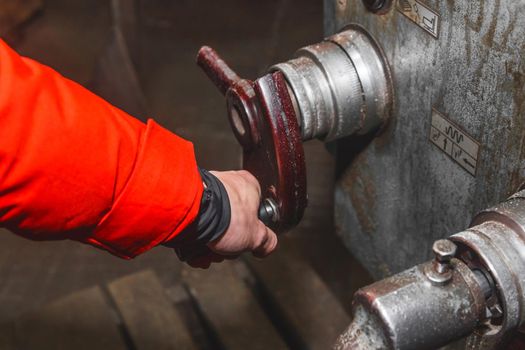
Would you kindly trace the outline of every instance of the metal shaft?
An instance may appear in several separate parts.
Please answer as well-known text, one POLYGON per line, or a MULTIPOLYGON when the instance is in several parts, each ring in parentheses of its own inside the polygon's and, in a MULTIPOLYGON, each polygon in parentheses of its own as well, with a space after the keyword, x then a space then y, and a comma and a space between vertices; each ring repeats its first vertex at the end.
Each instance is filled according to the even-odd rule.
POLYGON ((271 69, 280 71, 284 74, 290 87, 298 109, 297 114, 300 120, 303 140, 316 138, 329 141, 356 134, 364 134, 379 128, 384 125, 390 116, 393 103, 393 92, 388 64, 377 42, 359 25, 352 25, 336 35, 326 38, 323 42, 300 49, 293 60, 276 65, 271 69))

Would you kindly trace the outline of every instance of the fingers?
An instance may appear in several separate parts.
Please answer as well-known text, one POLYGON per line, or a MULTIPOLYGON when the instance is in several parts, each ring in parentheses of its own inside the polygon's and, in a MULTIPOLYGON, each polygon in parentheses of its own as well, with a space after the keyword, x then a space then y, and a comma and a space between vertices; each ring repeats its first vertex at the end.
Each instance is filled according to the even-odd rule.
POLYGON ((253 249, 252 254, 257 257, 262 258, 267 256, 273 252, 276 249, 278 241, 277 235, 273 231, 267 227, 261 222, 260 223, 262 231, 262 237, 253 249))
MULTIPOLYGON (((270 229, 261 222, 259 224, 251 249, 253 255, 259 258, 263 258, 269 255, 276 249, 278 242, 277 235, 270 229)), ((232 260, 238 258, 239 254, 233 255, 224 255, 211 251, 208 253, 191 259, 187 262, 191 267, 205 269, 209 268, 212 263, 218 263, 227 260, 232 260)))
MULTIPOLYGON (((229 227, 221 237, 214 241, 207 244, 210 249, 224 259, 230 259, 244 252, 251 252, 257 257, 264 257, 275 251, 277 244, 277 237, 275 233, 264 225, 258 218, 258 211, 261 200, 261 188, 257 180, 253 175, 246 171, 230 171, 228 172, 212 172, 224 185, 229 197, 231 212, 231 218, 229 227)), ((205 268, 209 266, 213 261, 209 259, 201 259, 190 262, 194 265, 205 268)))
POLYGON ((205 269, 209 268, 212 263, 218 263, 224 261, 226 257, 224 257, 220 255, 210 251, 209 253, 203 256, 200 256, 190 260, 186 263, 192 267, 205 269))

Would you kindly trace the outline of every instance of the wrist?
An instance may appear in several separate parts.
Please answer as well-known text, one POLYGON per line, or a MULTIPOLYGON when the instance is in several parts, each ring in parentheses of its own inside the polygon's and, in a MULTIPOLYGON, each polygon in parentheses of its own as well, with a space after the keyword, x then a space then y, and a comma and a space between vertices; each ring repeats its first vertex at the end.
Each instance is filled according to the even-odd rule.
POLYGON ((204 185, 204 189, 201 201, 201 205, 197 219, 197 240, 206 244, 214 241, 222 237, 229 227, 231 219, 231 208, 228 194, 223 184, 216 176, 204 169, 199 169, 204 185))
POLYGON ((193 255, 194 252, 206 247, 208 243, 215 241, 222 237, 229 227, 231 218, 231 210, 230 201, 226 189, 220 180, 211 173, 204 169, 199 169, 204 186, 199 212, 194 222, 187 227, 175 238, 162 244, 175 249, 181 260, 188 261, 188 254, 193 255))

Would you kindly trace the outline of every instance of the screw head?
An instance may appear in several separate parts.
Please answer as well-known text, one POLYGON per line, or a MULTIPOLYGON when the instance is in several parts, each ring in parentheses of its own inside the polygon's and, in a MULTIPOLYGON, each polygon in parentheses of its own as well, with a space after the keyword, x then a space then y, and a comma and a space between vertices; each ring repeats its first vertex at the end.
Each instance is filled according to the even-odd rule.
POLYGON ((436 260, 441 263, 448 263, 456 254, 457 250, 457 246, 451 241, 447 239, 443 239, 436 241, 433 245, 433 251, 435 255, 436 260))

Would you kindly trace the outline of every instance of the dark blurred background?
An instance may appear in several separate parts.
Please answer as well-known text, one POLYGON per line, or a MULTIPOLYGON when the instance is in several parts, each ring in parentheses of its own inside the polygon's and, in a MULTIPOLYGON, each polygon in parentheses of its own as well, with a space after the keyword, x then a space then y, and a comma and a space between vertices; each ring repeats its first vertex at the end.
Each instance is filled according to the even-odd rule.
MULTIPOLYGON (((236 310, 235 290, 226 290, 207 276, 234 273, 234 280, 242 281, 239 288, 247 288, 257 310, 261 309, 289 348, 324 348, 316 340, 332 337, 344 329, 352 291, 370 281, 354 262, 335 235, 332 217, 333 175, 333 159, 321 142, 311 141, 305 145, 308 170, 309 207, 300 226, 282 238, 278 252, 267 260, 227 264, 202 273, 183 266, 169 249, 157 248, 131 261, 124 261, 91 247, 72 242, 31 242, 4 231, 0 237, 0 349, 69 348, 68 344, 76 344, 74 348, 93 348, 93 342, 112 335, 98 335, 95 322, 82 331, 86 317, 97 319, 97 293, 84 293, 99 288, 111 313, 125 348, 142 349, 117 294, 110 286, 116 280, 137 275, 138 294, 126 297, 132 308, 139 308, 134 317, 146 322, 156 311, 148 312, 148 288, 142 291, 153 276, 182 315, 183 322, 200 348, 246 348, 242 342, 232 343, 221 332, 221 324, 240 319, 235 333, 251 333, 240 326, 252 322, 242 320, 243 315, 257 319, 258 311, 236 310), (205 283, 212 284, 210 300, 231 306, 222 310, 207 309, 205 283), (139 278, 144 271, 150 271, 145 281, 139 278), (67 340, 64 331, 77 340, 67 340), (223 301, 229 294, 233 300, 223 301)), ((297 48, 320 40, 323 36, 322 0, 271 0, 267 1, 215 0, 120 0, 0 0, 0 33, 18 52, 46 64, 143 120, 149 117, 194 143, 200 167, 217 170, 238 169, 240 165, 240 149, 228 125, 224 99, 195 64, 195 55, 201 45, 213 46, 241 76, 253 79, 262 75, 270 65, 289 59, 297 48)), ((153 329, 146 339, 155 339, 148 348, 170 348, 166 333, 157 335, 153 329)), ((104 348, 115 348, 109 340, 104 348)))

